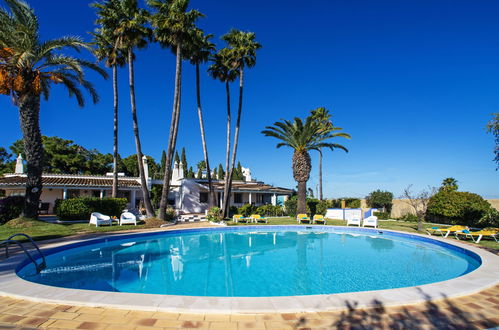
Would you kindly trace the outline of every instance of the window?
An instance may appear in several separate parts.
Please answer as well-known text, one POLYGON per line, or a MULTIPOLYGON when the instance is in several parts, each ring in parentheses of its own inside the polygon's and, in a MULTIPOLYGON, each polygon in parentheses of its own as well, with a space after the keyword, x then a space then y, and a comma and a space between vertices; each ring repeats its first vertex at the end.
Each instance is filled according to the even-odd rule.
POLYGON ((100 197, 100 191, 98 190, 93 190, 92 193, 92 197, 100 197))
POLYGON ((242 203, 242 194, 240 193, 234 193, 234 203, 242 203))
POLYGON ((206 192, 200 192, 199 197, 199 202, 202 203, 207 203, 208 201, 208 193, 206 192))

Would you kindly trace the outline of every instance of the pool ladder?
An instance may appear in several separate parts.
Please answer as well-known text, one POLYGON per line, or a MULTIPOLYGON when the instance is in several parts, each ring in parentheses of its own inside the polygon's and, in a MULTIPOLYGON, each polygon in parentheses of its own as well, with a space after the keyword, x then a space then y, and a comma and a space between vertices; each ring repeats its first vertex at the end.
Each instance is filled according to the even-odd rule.
POLYGON ((46 267, 46 262, 45 257, 41 250, 40 250, 38 246, 29 235, 22 233, 17 233, 10 236, 4 241, 0 242, 0 246, 5 245, 5 252, 6 258, 9 258, 9 244, 17 244, 24 252, 34 265, 38 274, 46 267), (24 247, 23 242, 13 239, 13 238, 20 236, 25 238, 30 241, 33 246, 41 257, 42 260, 41 263, 37 262, 36 260, 28 250, 24 247))

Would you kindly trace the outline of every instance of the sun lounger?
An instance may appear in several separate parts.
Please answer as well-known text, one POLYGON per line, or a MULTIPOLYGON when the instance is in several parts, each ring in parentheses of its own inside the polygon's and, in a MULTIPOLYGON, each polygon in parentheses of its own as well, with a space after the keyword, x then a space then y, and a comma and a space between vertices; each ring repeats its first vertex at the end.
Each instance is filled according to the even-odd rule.
POLYGON ((132 224, 137 225, 137 218, 133 213, 129 212, 123 212, 120 217, 119 224, 120 226, 124 224, 132 224))
POLYGON ((249 217, 256 223, 260 223, 258 222, 264 223, 268 223, 268 219, 257 214, 253 214, 249 217))
POLYGON ((464 229, 466 230, 457 231, 455 232, 455 236, 459 241, 459 236, 465 236, 465 239, 466 238, 470 237, 474 242, 478 244, 483 237, 490 237, 494 238, 495 241, 499 243, 498 236, 499 238, 499 229, 495 229, 489 230, 471 231, 464 229))
POLYGON ((348 219, 347 222, 347 226, 352 225, 356 225, 360 227, 361 223, 361 219, 359 218, 353 217, 355 218, 348 219))
POLYGON ((244 215, 238 214, 234 215, 233 216, 233 221, 237 223, 239 222, 244 223, 246 223, 250 221, 252 219, 242 216, 244 215))
POLYGON ((112 225, 112 220, 110 216, 104 215, 98 212, 92 212, 91 215, 89 223, 89 225, 93 224, 97 227, 100 225, 112 225))
POLYGON ((369 216, 363 220, 362 226, 364 227, 369 226, 376 228, 377 228, 378 224, 377 223, 378 218, 375 216, 369 216))
POLYGON ((308 218, 307 214, 298 214, 297 217, 297 222, 300 223, 310 223, 311 221, 309 217, 308 218))
POLYGON ((469 230, 469 227, 465 226, 457 225, 455 225, 450 227, 444 228, 436 227, 432 227, 426 231, 430 236, 439 233, 442 237, 447 238, 451 232, 452 233, 458 232, 464 230, 469 230))
POLYGON ((314 215, 313 220, 314 223, 319 224, 317 223, 324 224, 325 226, 326 222, 326 219, 321 215, 316 215, 318 214, 314 215))

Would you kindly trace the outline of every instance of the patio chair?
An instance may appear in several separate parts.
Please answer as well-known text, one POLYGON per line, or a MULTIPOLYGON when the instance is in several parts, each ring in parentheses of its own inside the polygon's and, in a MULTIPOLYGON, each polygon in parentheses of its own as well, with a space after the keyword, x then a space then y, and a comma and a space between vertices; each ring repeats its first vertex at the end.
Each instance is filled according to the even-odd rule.
POLYGON ((378 222, 377 224, 378 218, 375 216, 369 216, 363 220, 363 224, 362 225, 363 227, 370 226, 376 228, 377 228, 378 224, 378 222))
POLYGON ((347 220, 347 224, 346 224, 347 226, 352 225, 357 225, 359 228, 361 225, 361 219, 358 217, 355 217, 351 218, 347 220))
POLYGON ((120 226, 124 224, 132 224, 137 225, 137 218, 133 213, 129 212, 123 212, 120 217, 119 224, 120 226))
POLYGON ((246 223, 250 221, 252 219, 242 216, 244 215, 238 214, 234 215, 233 216, 233 221, 237 223, 239 222, 244 223, 246 223))
POLYGON ((93 224, 97 227, 100 225, 112 225, 112 220, 110 216, 104 215, 98 212, 92 212, 91 215, 89 223, 89 225, 93 224))
POLYGON ((316 214, 316 215, 313 216, 313 222, 317 224, 319 223, 325 225, 326 225, 326 218, 325 220, 324 216, 316 214))
POLYGON ((302 223, 308 223, 308 225, 311 221, 309 217, 308 218, 307 214, 298 214, 297 217, 297 221, 299 224, 302 223))
POLYGON ((260 223, 258 222, 264 223, 268 223, 268 219, 266 217, 262 217, 258 214, 253 214, 249 217, 256 223, 260 223))
POLYGON ((446 238, 448 237, 450 233, 454 233, 459 232, 463 230, 470 230, 470 228, 466 226, 456 225, 449 227, 445 228, 433 227, 425 231, 431 236, 438 233, 439 234, 443 237, 446 238))
POLYGON ((484 229, 479 231, 470 231, 465 229, 460 231, 456 231, 455 233, 455 237, 459 240, 459 236, 462 235, 466 238, 470 237, 474 242, 478 244, 483 237, 490 237, 494 238, 495 241, 499 243, 498 236, 499 238, 499 231, 498 227, 493 229, 487 230, 484 229))

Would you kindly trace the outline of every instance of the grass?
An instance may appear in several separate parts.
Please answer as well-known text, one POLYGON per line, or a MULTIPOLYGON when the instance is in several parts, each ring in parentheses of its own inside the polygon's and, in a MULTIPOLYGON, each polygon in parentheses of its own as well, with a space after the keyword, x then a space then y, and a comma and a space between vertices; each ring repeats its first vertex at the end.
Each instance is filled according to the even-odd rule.
MULTIPOLYGON (((163 222, 158 219, 148 219, 147 222, 136 226, 131 225, 119 226, 103 226, 97 227, 86 223, 64 224, 52 224, 40 221, 24 218, 18 218, 9 221, 5 224, 0 226, 0 240, 3 240, 13 234, 21 232, 29 235, 35 240, 42 240, 59 238, 67 236, 95 233, 113 232, 127 230, 137 229, 158 228, 163 222)), ((379 221, 379 228, 413 233, 417 233, 417 222, 395 221, 379 221)), ((258 225, 282 225, 297 224, 296 220, 288 217, 280 217, 278 218, 269 218, 269 224, 261 223, 258 225)), ((490 238, 483 238, 478 245, 491 250, 494 252, 499 252, 499 244, 490 238)), ((344 226, 347 222, 340 220, 327 220, 328 225, 344 226)), ((233 226, 255 225, 256 224, 234 223, 229 220, 228 225, 233 226)), ((431 223, 424 223, 424 229, 429 228, 436 225, 431 223)))

